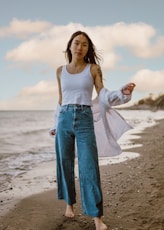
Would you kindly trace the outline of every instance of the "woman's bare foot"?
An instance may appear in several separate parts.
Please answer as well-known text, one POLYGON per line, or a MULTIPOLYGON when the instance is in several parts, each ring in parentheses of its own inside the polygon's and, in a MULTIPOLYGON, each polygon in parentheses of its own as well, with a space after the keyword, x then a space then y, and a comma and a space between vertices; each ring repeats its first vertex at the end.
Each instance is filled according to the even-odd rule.
POLYGON ((102 217, 95 217, 94 220, 95 225, 96 229, 97 230, 107 230, 108 228, 107 227, 103 222, 101 218, 102 217))
POLYGON ((65 214, 66 217, 73 218, 75 216, 74 211, 73 205, 66 205, 66 209, 65 214))

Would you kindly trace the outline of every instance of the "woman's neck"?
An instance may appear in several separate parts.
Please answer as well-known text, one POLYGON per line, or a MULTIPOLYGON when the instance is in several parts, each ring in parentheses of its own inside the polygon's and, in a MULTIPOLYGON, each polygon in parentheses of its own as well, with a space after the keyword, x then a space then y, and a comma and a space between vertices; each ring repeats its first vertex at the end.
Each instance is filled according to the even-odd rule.
POLYGON ((68 73, 69 72, 73 74, 76 73, 79 73, 83 71, 86 66, 87 63, 83 61, 71 61, 67 66, 68 73))
POLYGON ((77 67, 86 65, 86 62, 83 60, 73 60, 68 64, 73 67, 77 67))

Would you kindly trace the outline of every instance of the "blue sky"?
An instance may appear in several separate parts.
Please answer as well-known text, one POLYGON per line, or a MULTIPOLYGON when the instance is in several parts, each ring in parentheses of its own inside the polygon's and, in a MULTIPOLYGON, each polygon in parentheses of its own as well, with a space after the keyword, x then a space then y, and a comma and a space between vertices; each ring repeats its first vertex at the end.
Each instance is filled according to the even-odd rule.
POLYGON ((0 20, 0 110, 21 109, 54 109, 57 103, 58 98, 55 72, 57 67, 66 63, 63 52, 65 50, 67 42, 71 34, 77 30, 83 30, 87 32, 103 58, 102 67, 104 78, 104 86, 111 90, 119 89, 122 85, 132 81, 137 84, 131 104, 153 92, 154 96, 164 91, 164 28, 163 24, 164 18, 164 4, 163 0, 104 0, 100 1, 90 0, 77 1, 53 0, 16 0, 12 1, 8 0, 0 0, 1 13, 0 20))

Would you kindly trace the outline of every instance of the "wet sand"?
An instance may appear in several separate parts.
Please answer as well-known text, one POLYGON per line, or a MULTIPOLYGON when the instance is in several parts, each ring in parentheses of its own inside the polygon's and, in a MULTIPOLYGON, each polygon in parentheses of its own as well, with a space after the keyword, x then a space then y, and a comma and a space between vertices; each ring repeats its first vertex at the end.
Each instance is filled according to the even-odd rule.
MULTIPOLYGON (((141 144, 143 146, 127 150, 130 152, 136 152, 141 153, 139 157, 117 164, 102 166, 100 167, 103 193, 104 199, 104 221, 108 226, 110 230, 164 230, 164 146, 164 120, 157 121, 157 126, 148 128, 142 133, 140 139, 134 139, 135 144, 141 144)), ((71 220, 63 216, 65 208, 65 202, 56 200, 56 190, 54 189, 48 190, 42 193, 28 197, 22 200, 17 204, 6 214, 1 217, 0 222, 0 230, 54 230, 58 229, 77 230, 94 229, 93 219, 82 214, 78 179, 76 180, 77 196, 77 203, 75 206, 75 218, 71 220)))

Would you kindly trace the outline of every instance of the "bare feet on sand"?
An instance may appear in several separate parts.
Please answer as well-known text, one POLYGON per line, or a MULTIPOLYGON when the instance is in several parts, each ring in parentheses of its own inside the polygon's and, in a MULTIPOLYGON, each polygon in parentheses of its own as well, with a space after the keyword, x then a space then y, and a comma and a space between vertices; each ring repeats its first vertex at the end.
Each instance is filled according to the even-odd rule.
MULTIPOLYGON (((102 217, 95 217, 94 220, 95 225, 96 229, 97 230, 108 230, 107 226, 104 224, 101 218, 102 217)), ((73 218, 75 216, 74 211, 73 205, 66 205, 66 207, 65 216, 69 218, 73 218)))
POLYGON ((69 218, 73 218, 75 216, 74 211, 73 205, 66 205, 66 207, 65 216, 69 218))
POLYGON ((107 230, 108 228, 107 227, 103 222, 101 218, 102 217, 95 217, 94 220, 95 225, 96 229, 97 230, 107 230))

